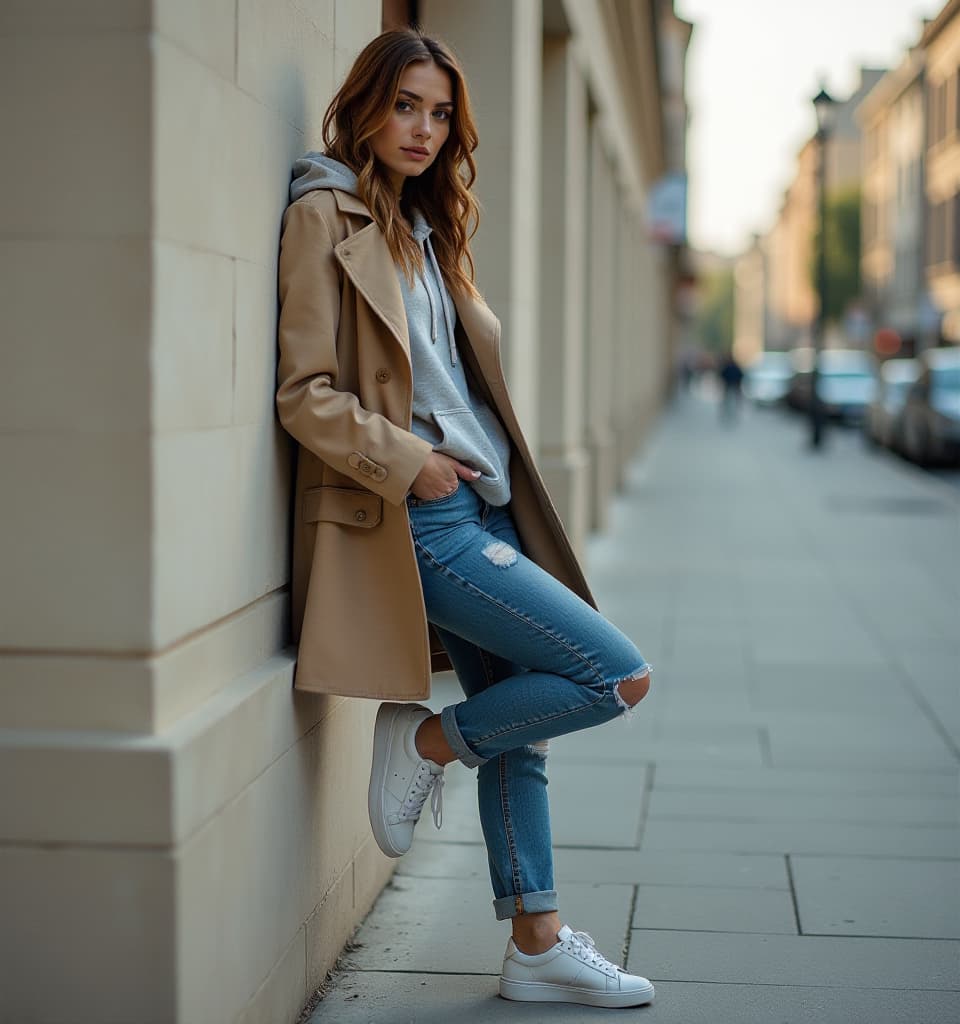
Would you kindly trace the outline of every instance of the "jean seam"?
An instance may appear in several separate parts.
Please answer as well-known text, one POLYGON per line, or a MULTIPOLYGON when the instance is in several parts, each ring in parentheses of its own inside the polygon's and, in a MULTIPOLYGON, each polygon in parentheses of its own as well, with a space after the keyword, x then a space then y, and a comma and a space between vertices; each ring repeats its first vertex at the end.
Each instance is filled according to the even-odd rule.
POLYGON ((440 571, 471 592, 481 597, 494 606, 535 629, 563 647, 588 668, 594 677, 597 684, 606 689, 606 684, 601 673, 587 658, 564 638, 556 634, 527 616, 498 600, 455 572, 448 566, 435 557, 416 535, 413 542, 440 571))
POLYGON ((522 895, 519 861, 517 855, 510 811, 510 804, 507 786, 506 756, 502 754, 498 757, 498 771, 501 809, 511 868, 514 898, 522 895))

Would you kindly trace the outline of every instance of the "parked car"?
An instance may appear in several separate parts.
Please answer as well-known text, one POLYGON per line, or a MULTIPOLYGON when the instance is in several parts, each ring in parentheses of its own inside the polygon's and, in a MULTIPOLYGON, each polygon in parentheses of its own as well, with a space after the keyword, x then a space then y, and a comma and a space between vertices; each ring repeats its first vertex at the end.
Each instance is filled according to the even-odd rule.
MULTIPOLYGON (((820 353, 818 368, 818 393, 825 416, 845 422, 860 422, 877 390, 871 355, 861 350, 829 349, 820 353)), ((811 349, 795 350, 794 357, 796 370, 790 384, 788 402, 796 409, 807 410, 810 404, 813 353, 811 349)))
POLYGON ((924 351, 919 358, 920 374, 915 383, 910 387, 897 429, 897 442, 900 449, 910 460, 922 465, 933 463, 960 463, 960 348, 939 348, 924 351))
POLYGON ((794 371, 790 354, 786 352, 769 351, 764 353, 747 368, 743 388, 744 394, 755 404, 761 406, 770 406, 783 402, 789 389, 790 381, 794 371))
POLYGON ((864 421, 864 434, 869 441, 890 448, 895 447, 899 420, 910 388, 918 378, 921 370, 921 365, 916 359, 888 359, 880 365, 875 396, 867 409, 864 421))

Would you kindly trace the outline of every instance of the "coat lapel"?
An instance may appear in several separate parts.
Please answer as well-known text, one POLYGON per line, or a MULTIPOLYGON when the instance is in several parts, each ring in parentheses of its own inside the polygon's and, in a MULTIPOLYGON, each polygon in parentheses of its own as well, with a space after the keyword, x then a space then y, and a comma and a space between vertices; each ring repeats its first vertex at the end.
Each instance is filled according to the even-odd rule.
POLYGON ((339 208, 343 213, 359 215, 368 219, 369 223, 333 247, 335 256, 352 282, 375 314, 392 333, 410 360, 410 347, 406 316, 396 269, 389 250, 377 225, 372 219, 366 206, 356 197, 338 190, 333 190, 339 208))

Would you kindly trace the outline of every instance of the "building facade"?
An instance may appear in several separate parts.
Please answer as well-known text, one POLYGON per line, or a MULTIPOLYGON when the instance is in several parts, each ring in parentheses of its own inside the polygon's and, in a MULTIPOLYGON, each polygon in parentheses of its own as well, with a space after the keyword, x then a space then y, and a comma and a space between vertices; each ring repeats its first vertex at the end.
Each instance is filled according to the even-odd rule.
POLYGON ((197 3, 4 4, 0 12, 0 105, 7 125, 0 197, 0 314, 6 339, 0 376, 0 455, 6 484, 0 598, 0 874, 1 1019, 16 1021, 273 1024, 294 1020, 391 873, 369 834, 365 795, 375 703, 292 692, 294 654, 288 642, 291 446, 274 413, 277 243, 293 158, 319 144, 323 110, 359 49, 386 24, 414 17, 458 50, 470 78, 481 136, 479 194, 485 213, 475 244, 479 286, 503 321, 505 366, 517 408, 576 544, 601 523, 627 463, 664 397, 670 312, 669 260, 647 240, 641 215, 647 190, 665 165, 657 52, 658 4, 639 0, 426 0, 416 5, 370 0, 224 0, 197 3))
POLYGON ((943 313, 941 331, 944 341, 960 343, 960 85, 960 2, 950 0, 924 31, 920 44, 925 49, 925 70, 927 121, 924 187, 927 215, 924 277, 933 307, 943 313))
MULTIPOLYGON (((817 188, 817 140, 811 137, 798 152, 795 177, 787 189, 776 220, 762 240, 765 280, 763 289, 766 305, 764 316, 759 321, 753 316, 752 323, 763 323, 765 349, 786 350, 809 343, 818 301, 812 277, 815 238, 819 219, 817 188)), ((854 113, 885 73, 878 68, 861 68, 858 86, 850 96, 836 104, 835 123, 827 142, 825 168, 826 187, 828 195, 859 187, 861 178, 861 149, 860 128, 854 113)), ((750 295, 744 294, 745 301, 755 301, 750 295)))

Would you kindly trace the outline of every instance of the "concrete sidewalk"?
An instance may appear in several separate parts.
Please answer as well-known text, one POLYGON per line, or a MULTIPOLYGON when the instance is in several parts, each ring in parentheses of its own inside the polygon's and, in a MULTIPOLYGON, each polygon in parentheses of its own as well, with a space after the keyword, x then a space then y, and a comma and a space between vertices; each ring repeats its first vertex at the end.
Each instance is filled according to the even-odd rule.
MULTIPOLYGON (((677 1024, 953 1024, 960 1022, 960 830, 958 826, 958 766, 960 755, 960 494, 886 455, 866 452, 852 432, 835 432, 820 456, 805 450, 803 424, 783 414, 749 411, 735 427, 721 428, 712 405, 688 397, 667 414, 614 511, 610 532, 591 544, 588 569, 603 610, 633 637, 655 669, 653 689, 632 724, 621 721, 551 743, 550 770, 558 885, 563 919, 594 936, 603 952, 656 982, 658 1000, 648 1009, 609 1011, 569 1005, 514 1004, 498 999, 497 976, 509 925, 494 921, 471 773, 455 764, 448 771, 442 832, 424 815, 414 847, 363 926, 310 1024, 484 1024, 498 1022, 636 1020, 677 1024)), ((455 700, 455 682, 438 678, 433 707, 455 700)))

